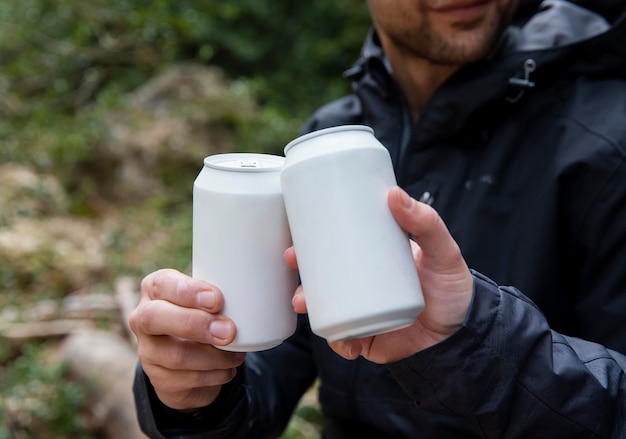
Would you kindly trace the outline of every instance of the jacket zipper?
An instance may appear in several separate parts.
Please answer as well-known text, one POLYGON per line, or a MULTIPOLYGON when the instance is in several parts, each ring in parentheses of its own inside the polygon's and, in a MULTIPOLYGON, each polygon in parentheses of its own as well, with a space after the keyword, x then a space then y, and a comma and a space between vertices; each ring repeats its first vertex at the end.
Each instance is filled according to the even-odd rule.
POLYGON ((397 143, 396 150, 397 151, 395 161, 394 159, 393 164, 395 171, 398 185, 402 186, 406 169, 402 164, 407 152, 412 135, 413 126, 408 108, 402 95, 400 95, 401 99, 400 100, 402 108, 401 134, 397 143))

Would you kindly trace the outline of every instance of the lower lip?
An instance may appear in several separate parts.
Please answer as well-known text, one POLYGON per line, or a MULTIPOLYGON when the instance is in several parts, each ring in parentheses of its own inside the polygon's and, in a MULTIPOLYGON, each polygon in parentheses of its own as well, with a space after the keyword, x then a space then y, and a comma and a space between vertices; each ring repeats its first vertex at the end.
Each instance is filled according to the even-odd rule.
POLYGON ((483 14, 486 8, 486 4, 484 2, 480 2, 465 6, 459 7, 452 7, 441 9, 436 10, 435 12, 449 16, 457 19, 466 20, 470 20, 478 18, 483 14))

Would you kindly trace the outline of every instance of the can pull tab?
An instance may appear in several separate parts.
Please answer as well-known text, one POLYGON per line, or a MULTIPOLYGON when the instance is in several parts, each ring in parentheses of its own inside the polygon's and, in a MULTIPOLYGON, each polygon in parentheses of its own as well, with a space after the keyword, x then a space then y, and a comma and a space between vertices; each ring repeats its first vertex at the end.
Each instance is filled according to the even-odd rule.
POLYGON ((239 166, 242 168, 256 168, 260 167, 259 163, 255 160, 240 160, 239 162, 239 166))

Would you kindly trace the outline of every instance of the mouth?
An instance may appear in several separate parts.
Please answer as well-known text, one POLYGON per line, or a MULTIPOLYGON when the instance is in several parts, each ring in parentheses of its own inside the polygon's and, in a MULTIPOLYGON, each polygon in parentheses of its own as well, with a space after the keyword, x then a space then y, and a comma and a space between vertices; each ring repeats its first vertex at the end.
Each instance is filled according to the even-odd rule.
POLYGON ((470 20, 478 18, 485 12, 488 1, 486 0, 450 0, 442 3, 431 8, 433 12, 446 15, 457 19, 466 20, 470 20))

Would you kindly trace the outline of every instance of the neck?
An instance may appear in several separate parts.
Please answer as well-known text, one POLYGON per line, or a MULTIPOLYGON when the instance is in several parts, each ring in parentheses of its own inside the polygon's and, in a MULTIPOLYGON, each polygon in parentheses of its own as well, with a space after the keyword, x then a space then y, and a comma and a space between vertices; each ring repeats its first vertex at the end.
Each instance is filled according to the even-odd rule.
POLYGON ((413 121, 416 121, 422 109, 428 100, 440 85, 449 78, 461 66, 436 64, 428 60, 400 48, 381 35, 381 43, 392 69, 394 78, 401 90, 409 107, 413 121))

